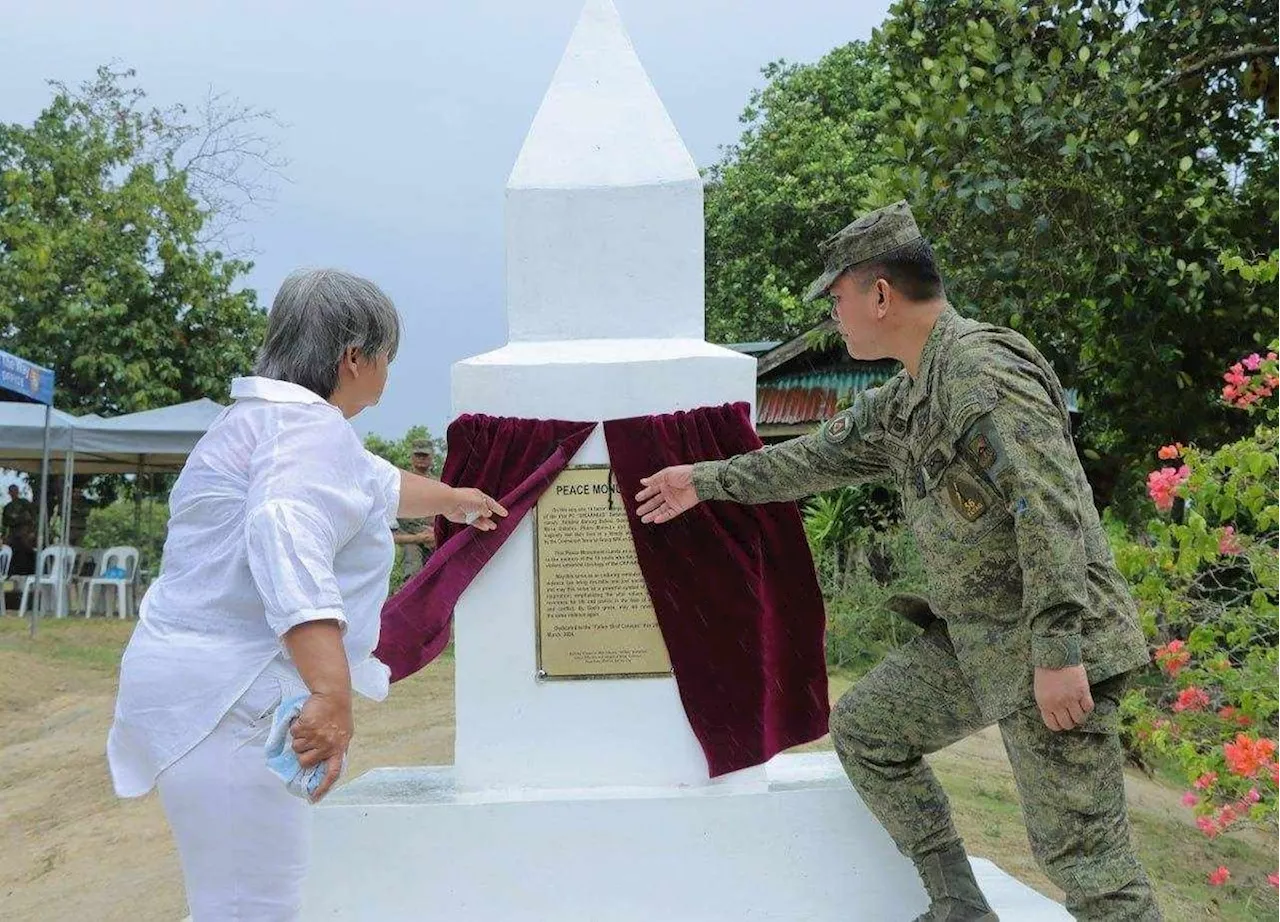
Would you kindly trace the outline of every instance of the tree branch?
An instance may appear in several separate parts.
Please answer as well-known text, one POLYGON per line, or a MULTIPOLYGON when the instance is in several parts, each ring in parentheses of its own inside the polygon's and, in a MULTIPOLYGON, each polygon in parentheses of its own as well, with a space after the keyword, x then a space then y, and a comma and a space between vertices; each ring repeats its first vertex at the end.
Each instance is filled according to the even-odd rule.
POLYGON ((1211 68, 1245 61, 1269 55, 1275 56, 1280 49, 1278 45, 1254 45, 1216 53, 1205 58, 1187 68, 1178 71, 1151 86, 1146 92, 1150 93, 1158 91, 1211 68))

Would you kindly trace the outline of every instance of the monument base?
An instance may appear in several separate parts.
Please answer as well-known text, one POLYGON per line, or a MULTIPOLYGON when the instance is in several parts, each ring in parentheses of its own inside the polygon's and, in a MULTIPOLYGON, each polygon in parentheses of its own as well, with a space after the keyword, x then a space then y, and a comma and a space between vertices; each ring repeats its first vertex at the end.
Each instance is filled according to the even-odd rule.
MULTIPOLYGON (((913 870, 852 790, 833 753, 782 755, 767 765, 767 780, 708 786, 459 791, 451 767, 377 769, 338 790, 318 809, 304 920, 495 922, 689 922, 911 920, 926 907, 926 896, 913 870)), ((1001 918, 1023 922, 1069 922, 1064 909, 982 860, 974 861, 979 882, 1001 918)))

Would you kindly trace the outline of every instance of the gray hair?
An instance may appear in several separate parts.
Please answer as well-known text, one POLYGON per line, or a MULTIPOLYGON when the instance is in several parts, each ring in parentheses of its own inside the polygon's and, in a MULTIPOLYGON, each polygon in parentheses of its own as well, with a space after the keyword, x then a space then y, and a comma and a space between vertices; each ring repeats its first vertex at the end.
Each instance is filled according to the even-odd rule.
POLYGON ((393 360, 399 346, 400 318, 390 298, 373 283, 359 276, 333 269, 299 270, 287 276, 276 295, 269 315, 266 336, 254 369, 257 375, 296 383, 328 399, 338 385, 338 364, 347 348, 357 348, 370 359, 385 354, 393 360))

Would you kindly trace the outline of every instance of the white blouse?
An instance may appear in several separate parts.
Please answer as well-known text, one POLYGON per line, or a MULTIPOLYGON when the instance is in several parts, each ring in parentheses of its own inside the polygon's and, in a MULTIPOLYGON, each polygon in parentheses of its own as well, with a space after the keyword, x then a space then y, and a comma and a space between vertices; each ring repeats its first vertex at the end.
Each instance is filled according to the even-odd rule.
POLYGON ((334 619, 341 623, 355 690, 379 701, 387 696, 389 670, 373 657, 395 552, 391 532, 399 503, 400 471, 368 452, 338 409, 302 386, 258 377, 234 380, 231 392, 235 402, 219 416, 192 452, 172 492, 161 576, 143 597, 139 623, 124 654, 114 721, 108 741, 108 757, 117 795, 129 797, 147 794, 161 772, 206 737, 273 659, 288 657, 280 637, 294 626, 311 620, 334 619))

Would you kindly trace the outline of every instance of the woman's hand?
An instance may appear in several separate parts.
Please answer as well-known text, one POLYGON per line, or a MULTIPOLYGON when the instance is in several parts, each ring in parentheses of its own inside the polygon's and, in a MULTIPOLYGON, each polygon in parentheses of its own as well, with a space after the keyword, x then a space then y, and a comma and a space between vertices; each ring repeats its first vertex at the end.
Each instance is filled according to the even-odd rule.
POLYGON ((322 762, 327 762, 325 778, 312 796, 312 802, 317 803, 327 794, 340 775, 354 729, 350 694, 340 695, 313 693, 305 703, 299 716, 291 726, 292 746, 302 768, 310 768, 322 762))
POLYGON ((451 503, 442 514, 450 521, 459 524, 470 525, 480 531, 489 531, 498 527, 493 517, 506 517, 508 513, 499 503, 477 489, 471 488, 453 488, 453 493, 450 497, 451 503))

